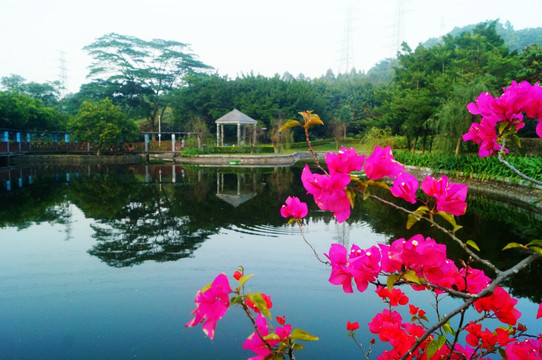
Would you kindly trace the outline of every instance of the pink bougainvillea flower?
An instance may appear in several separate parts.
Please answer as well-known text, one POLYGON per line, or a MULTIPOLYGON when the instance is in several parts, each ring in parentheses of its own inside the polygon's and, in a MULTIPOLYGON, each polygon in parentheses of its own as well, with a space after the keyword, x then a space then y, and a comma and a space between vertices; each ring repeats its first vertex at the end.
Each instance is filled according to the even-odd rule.
POLYGON ((380 272, 380 260, 381 256, 378 247, 374 246, 369 249, 365 250, 360 249, 357 245, 352 245, 350 255, 344 246, 339 244, 332 244, 329 253, 324 255, 331 261, 332 269, 329 282, 335 285, 342 285, 344 293, 353 293, 352 280, 355 281, 358 291, 362 292, 367 289, 369 281, 374 281, 380 272))
POLYGON ((339 172, 345 174, 349 174, 353 171, 361 171, 365 157, 361 155, 357 155, 355 148, 348 148, 348 149, 341 145, 341 150, 337 153, 327 153, 325 160, 327 165, 330 173, 339 172))
POLYGON ((513 342, 507 345, 505 351, 507 360, 533 360, 542 359, 542 344, 538 341, 534 339, 526 339, 522 341, 513 342))
POLYGON ((491 155, 501 150, 502 146, 497 142, 498 136, 495 128, 496 124, 494 121, 488 118, 482 118, 480 123, 475 123, 471 124, 468 132, 462 136, 464 142, 470 140, 480 145, 479 152, 479 157, 486 157, 491 155))
POLYGON ((475 102, 470 103, 467 105, 467 109, 471 114, 476 115, 480 115, 483 117, 489 118, 493 117, 494 113, 493 104, 495 102, 495 98, 488 92, 483 92, 476 98, 475 102))
POLYGON ((308 212, 308 208, 306 203, 302 202, 296 197, 289 197, 285 200, 285 205, 282 205, 281 210, 281 215, 285 218, 292 217, 295 219, 300 219, 306 216, 308 212))
POLYGON ((348 268, 349 262, 348 264, 347 250, 343 245, 339 244, 332 244, 329 251, 329 254, 324 254, 331 262, 332 271, 329 280, 329 282, 335 285, 343 285, 343 291, 347 293, 353 293, 352 282, 353 277, 350 270, 348 268))
POLYGON ((449 213, 453 215, 463 215, 466 210, 467 204, 465 201, 467 194, 468 187, 462 184, 450 183, 446 175, 442 175, 442 177, 437 180, 427 175, 419 187, 429 196, 434 197, 436 201, 436 207, 437 211, 441 211, 449 213))
POLYGON ((350 215, 351 211, 351 204, 345 192, 345 188, 350 182, 350 176, 339 172, 328 175, 315 174, 311 173, 310 169, 307 164, 302 172, 301 180, 308 193, 313 195, 315 202, 321 210, 327 210, 332 211, 337 221, 340 223, 344 222, 350 215))
POLYGON ((276 316, 276 321, 281 325, 283 325, 285 322, 285 316, 279 317, 280 316, 276 316))
POLYGON ((395 179, 393 185, 389 188, 393 196, 404 199, 404 200, 413 204, 416 203, 416 192, 419 186, 418 181, 416 177, 406 172, 401 172, 395 179))
POLYGON ((538 318, 536 319, 542 318, 542 303, 540 304, 539 305, 536 318, 538 318))
MULTIPOLYGON (((478 269, 474 269, 469 267, 468 270, 464 268, 460 269, 459 273, 462 279, 465 279, 465 273, 467 274, 466 281, 462 281, 463 283, 467 282, 467 292, 471 294, 477 294, 488 286, 492 279, 485 275, 484 271, 478 269)), ((464 290, 464 284, 462 287, 460 283, 456 285, 458 285, 458 289, 464 290)))
MULTIPOLYGON (((256 331, 250 334, 243 344, 243 349, 248 349, 252 351, 259 356, 249 358, 255 360, 264 360, 267 355, 271 354, 271 352, 264 342, 260 337, 256 331)), ((268 336, 269 332, 266 319, 260 313, 256 320, 256 326, 258 330, 262 337, 268 336)), ((267 340, 269 345, 273 346, 279 343, 279 340, 267 340)))
POLYGON ((364 169, 366 174, 370 180, 375 180, 380 179, 386 176, 394 178, 404 169, 404 165, 400 164, 399 162, 395 161, 391 151, 391 147, 389 146, 383 149, 379 146, 375 146, 373 153, 365 160, 364 169))
POLYGON ((540 137, 542 138, 542 118, 540 118, 538 123, 536 127, 536 134, 540 137))
POLYGON ((387 301, 391 306, 406 305, 410 299, 399 289, 393 288, 391 290, 386 287, 378 286, 375 291, 382 299, 387 301))
POLYGON ((235 271, 233 276, 235 280, 239 280, 243 275, 241 272, 237 270, 238 271, 235 271))
POLYGON ((524 107, 525 114, 531 119, 542 118, 542 88, 539 83, 531 86, 529 90, 528 100, 524 107))
POLYGON ((501 322, 514 326, 521 315, 521 313, 513 307, 517 304, 517 300, 510 297, 507 291, 499 286, 498 285, 492 295, 477 300, 474 304, 475 309, 480 313, 484 311, 488 312, 492 311, 501 322))
POLYGON ((208 289, 198 291, 195 298, 196 308, 191 314, 195 314, 194 319, 187 323, 184 327, 192 327, 203 322, 202 329, 207 336, 212 339, 214 338, 216 324, 225 314, 229 306, 229 298, 228 294, 232 292, 227 276, 224 274, 219 274, 214 280, 208 289))
POLYGON ((347 321, 346 329, 349 331, 354 331, 360 328, 359 323, 360 322, 355 322, 351 323, 350 321, 347 321))
POLYGON ((394 335, 401 325, 402 319, 399 313, 395 311, 391 311, 385 308, 382 313, 378 313, 369 323, 369 328, 370 332, 374 334, 378 334, 381 341, 388 341, 394 338, 394 335))
POLYGON ((292 325, 288 324, 287 324, 282 327, 277 327, 276 329, 276 333, 281 341, 284 341, 288 339, 289 338, 293 328, 292 325))

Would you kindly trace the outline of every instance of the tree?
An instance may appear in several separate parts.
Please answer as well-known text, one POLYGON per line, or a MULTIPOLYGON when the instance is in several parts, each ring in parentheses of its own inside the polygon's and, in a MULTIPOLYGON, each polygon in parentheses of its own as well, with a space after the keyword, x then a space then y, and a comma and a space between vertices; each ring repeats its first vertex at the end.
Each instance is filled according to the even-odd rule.
POLYGON ((197 145, 199 149, 203 150, 202 143, 202 139, 205 139, 209 134, 209 129, 206 122, 205 122, 201 117, 197 116, 190 120, 187 127, 189 131, 189 132, 195 134, 197 139, 197 145))
POLYGON ((82 104, 77 116, 70 121, 68 125, 68 129, 78 141, 84 141, 95 145, 98 149, 98 156, 100 151, 114 146, 118 146, 125 142, 134 141, 138 135, 138 130, 136 125, 126 117, 119 107, 114 105, 110 99, 106 99, 98 102, 94 101, 86 101, 82 104))
POLYGON ((53 82, 41 83, 31 82, 27 83, 25 78, 19 75, 11 74, 10 76, 1 78, 0 83, 5 89, 20 93, 42 101, 45 106, 52 107, 59 104, 61 83, 57 81, 53 82))
POLYGON ((109 82, 118 84, 120 93, 125 97, 127 101, 131 99, 137 101, 141 110, 141 116, 146 118, 150 130, 155 132, 159 121, 163 115, 168 105, 168 96, 171 92, 184 84, 184 76, 196 70, 210 69, 211 67, 196 59, 195 55, 189 52, 188 45, 180 42, 158 39, 147 41, 134 37, 110 33, 99 38, 93 43, 83 48, 94 58, 88 77, 93 78, 101 78, 109 82))
POLYGON ((8 91, 0 92, 0 127, 25 130, 63 130, 65 117, 53 108, 46 107, 41 100, 13 91, 8 91))

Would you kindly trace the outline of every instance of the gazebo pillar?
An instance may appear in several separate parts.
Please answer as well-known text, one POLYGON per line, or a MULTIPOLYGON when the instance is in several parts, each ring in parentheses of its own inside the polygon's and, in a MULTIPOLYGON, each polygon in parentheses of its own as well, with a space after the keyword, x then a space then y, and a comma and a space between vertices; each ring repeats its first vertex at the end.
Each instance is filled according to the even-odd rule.
POLYGON ((239 123, 237 123, 237 145, 240 145, 241 129, 241 124, 239 123))
POLYGON ((220 146, 220 124, 217 124, 217 131, 216 140, 217 146, 220 146))

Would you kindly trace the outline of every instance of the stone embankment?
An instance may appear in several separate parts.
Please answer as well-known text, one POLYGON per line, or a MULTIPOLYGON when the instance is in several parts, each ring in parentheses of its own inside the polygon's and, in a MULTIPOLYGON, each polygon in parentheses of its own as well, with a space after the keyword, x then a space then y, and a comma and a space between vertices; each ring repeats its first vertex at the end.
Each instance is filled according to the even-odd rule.
MULTIPOLYGON (((172 161, 181 164, 195 164, 205 166, 263 166, 289 166, 294 164, 299 161, 312 159, 310 152, 306 151, 285 155, 252 155, 246 154, 224 155, 200 155, 188 157, 177 156, 173 153, 167 153, 153 154, 149 155, 149 159, 160 159, 166 161, 172 161)), ((326 152, 316 152, 319 158, 324 159, 326 152)))

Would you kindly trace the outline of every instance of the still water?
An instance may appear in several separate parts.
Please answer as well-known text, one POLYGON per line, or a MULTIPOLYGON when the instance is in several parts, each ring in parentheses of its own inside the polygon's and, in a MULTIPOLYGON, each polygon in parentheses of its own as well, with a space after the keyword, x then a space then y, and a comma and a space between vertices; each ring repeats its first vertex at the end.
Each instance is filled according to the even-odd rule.
MULTIPOLYGON (((373 294, 344 294, 341 289, 328 283, 330 269, 316 260, 310 248, 303 241, 296 226, 287 227, 278 210, 288 195, 295 195, 311 204, 300 183, 300 168, 223 169, 157 165, 129 167, 43 167, 0 171, 0 359, 244 359, 254 354, 241 348, 243 341, 253 330, 239 309, 232 308, 218 324, 215 340, 211 342, 198 327, 190 329, 183 327, 191 318, 196 291, 222 272, 230 275, 241 265, 254 276, 247 284, 248 289, 272 295, 272 316, 286 315, 287 322, 320 337, 320 342, 306 343, 305 349, 297 353, 297 359, 326 359, 360 357, 359 350, 346 334, 346 321, 359 321, 361 327, 357 337, 366 344, 374 336, 364 330, 371 318, 386 306, 373 294)), ((375 202, 359 202, 348 222, 337 226, 329 214, 320 211, 312 204, 305 226, 305 235, 319 254, 327 252, 331 243, 356 244, 363 248, 419 233, 438 238, 433 229, 417 225, 409 231, 405 230, 406 218, 375 202)), ((464 239, 473 239, 482 249, 482 255, 504 268, 520 258, 516 252, 503 253, 499 250, 510 241, 528 241, 542 234, 541 214, 474 196, 469 198, 468 214, 458 220, 466 228, 457 234, 464 239)), ((542 299, 541 280, 539 261, 506 285, 519 301, 520 312, 534 314, 542 299)), ((431 300, 422 293, 407 293, 431 314, 431 300)), ((521 319, 534 334, 541 331, 541 323, 526 317, 521 319)), ((449 243, 449 256, 459 258, 462 251, 449 243)), ((453 298, 443 302, 444 312, 458 302, 453 298)), ((401 309, 406 320, 408 310, 401 309)))

